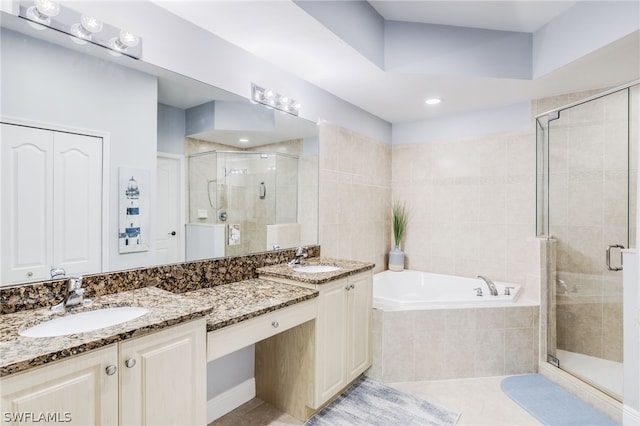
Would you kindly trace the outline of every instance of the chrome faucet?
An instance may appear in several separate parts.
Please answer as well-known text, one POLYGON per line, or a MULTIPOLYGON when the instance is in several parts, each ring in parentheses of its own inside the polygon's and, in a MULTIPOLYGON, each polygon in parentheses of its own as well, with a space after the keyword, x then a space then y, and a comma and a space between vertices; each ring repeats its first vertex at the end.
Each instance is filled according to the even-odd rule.
POLYGON ((84 300, 84 292, 85 290, 81 287, 82 283, 82 276, 78 277, 70 277, 68 280, 68 285, 66 289, 63 301, 56 305, 51 308, 53 310, 63 310, 68 307, 90 303, 89 299, 84 300))
POLYGON ((57 279, 64 278, 66 274, 66 272, 63 268, 52 266, 51 265, 50 272, 51 279, 57 279))
POLYGON ((484 280, 488 287, 492 296, 498 296, 498 291, 493 281, 490 279, 486 277, 478 275, 477 278, 484 280))
POLYGON ((299 264, 301 263, 301 259, 305 258, 309 255, 305 252, 306 248, 300 246, 295 249, 295 256, 289 263, 289 265, 294 265, 299 264))

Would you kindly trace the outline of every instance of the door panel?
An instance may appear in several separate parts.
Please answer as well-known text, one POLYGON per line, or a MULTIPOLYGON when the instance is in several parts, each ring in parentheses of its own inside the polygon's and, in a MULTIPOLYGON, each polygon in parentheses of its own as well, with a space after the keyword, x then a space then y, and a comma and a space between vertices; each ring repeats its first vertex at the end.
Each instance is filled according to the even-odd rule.
POLYGON ((181 194, 180 159, 159 156, 157 164, 157 201, 156 248, 156 259, 158 264, 175 263, 184 260, 183 250, 181 250, 183 238, 183 225, 181 221, 181 210, 183 206, 181 194))

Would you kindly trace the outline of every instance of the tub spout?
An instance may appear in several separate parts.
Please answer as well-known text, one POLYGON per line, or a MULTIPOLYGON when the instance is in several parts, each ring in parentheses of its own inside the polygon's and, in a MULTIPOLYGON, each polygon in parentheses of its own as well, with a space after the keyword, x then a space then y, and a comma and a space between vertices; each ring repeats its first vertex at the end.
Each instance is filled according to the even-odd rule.
POLYGON ((486 277, 478 275, 477 278, 484 280, 488 287, 492 296, 498 296, 498 291, 493 281, 490 279, 486 277))

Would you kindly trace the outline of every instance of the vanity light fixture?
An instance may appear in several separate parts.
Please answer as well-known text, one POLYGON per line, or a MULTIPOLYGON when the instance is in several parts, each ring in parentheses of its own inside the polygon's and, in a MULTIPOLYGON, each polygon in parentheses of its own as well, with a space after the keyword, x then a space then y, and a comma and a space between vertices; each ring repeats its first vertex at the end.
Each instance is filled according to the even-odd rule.
POLYGON ((71 36, 73 41, 81 44, 88 42, 108 48, 114 55, 123 54, 136 59, 141 58, 141 38, 130 32, 105 23, 91 16, 83 14, 73 9, 61 5, 57 2, 50 0, 19 1, 19 16, 29 21, 30 24, 39 24, 41 29, 43 25, 71 36))
POLYGON ((440 103, 441 103, 441 99, 437 98, 430 98, 425 101, 425 103, 428 105, 436 105, 440 103))
POLYGON ((273 90, 264 88, 252 83, 252 99, 253 101, 267 106, 271 108, 291 114, 295 116, 298 116, 301 104, 287 96, 274 92, 273 90))

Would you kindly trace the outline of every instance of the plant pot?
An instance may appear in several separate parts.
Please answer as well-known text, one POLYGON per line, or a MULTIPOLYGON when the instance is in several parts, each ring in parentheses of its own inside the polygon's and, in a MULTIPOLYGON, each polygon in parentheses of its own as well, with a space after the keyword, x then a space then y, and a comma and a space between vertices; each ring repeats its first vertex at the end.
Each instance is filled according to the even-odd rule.
POLYGON ((389 259, 388 266, 389 270, 398 272, 403 271, 404 267, 404 260, 405 256, 403 251, 398 247, 400 246, 395 246, 389 253, 389 259))

